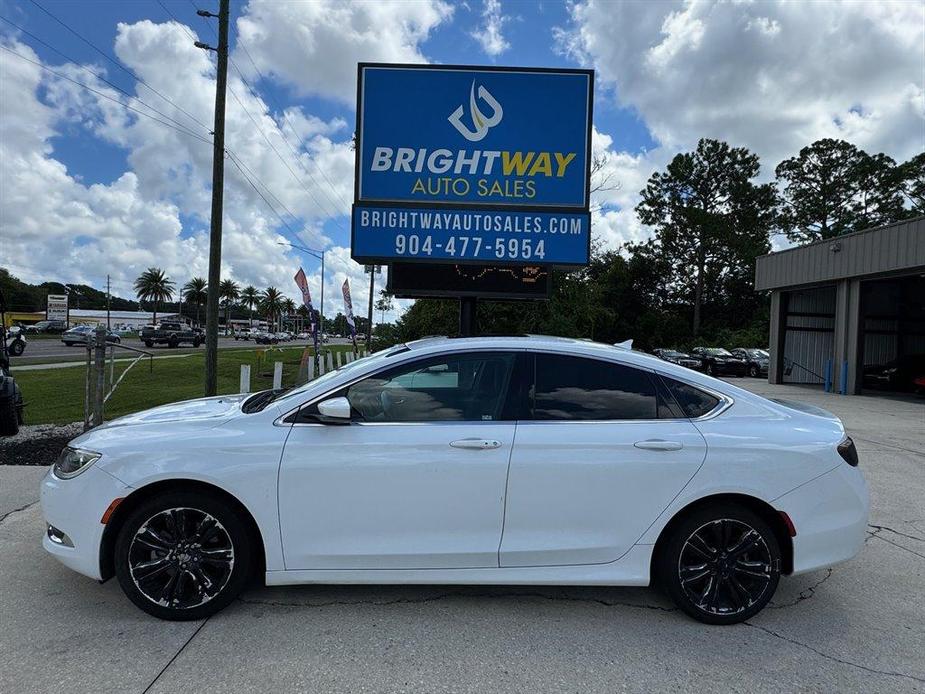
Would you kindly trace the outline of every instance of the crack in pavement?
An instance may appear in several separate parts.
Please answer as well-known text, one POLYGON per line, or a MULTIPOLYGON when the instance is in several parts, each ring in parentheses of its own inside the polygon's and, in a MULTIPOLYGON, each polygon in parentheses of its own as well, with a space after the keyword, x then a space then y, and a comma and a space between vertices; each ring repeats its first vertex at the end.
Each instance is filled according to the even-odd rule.
POLYGON ((285 607, 295 607, 316 608, 332 606, 366 605, 385 606, 401 604, 422 604, 439 601, 455 597, 501 599, 505 598, 524 599, 540 599, 548 601, 579 602, 598 604, 609 607, 625 607, 675 613, 679 608, 656 605, 625 602, 565 595, 551 595, 535 592, 494 593, 450 591, 435 595, 417 598, 399 598, 388 600, 334 600, 322 602, 292 602, 243 598, 239 597, 238 601, 246 604, 285 607))
POLYGON ((0 516, 0 524, 9 516, 16 513, 26 510, 40 502, 37 500, 25 505, 18 508, 13 509, 6 513, 0 516))
POLYGON ((142 694, 147 694, 160 678, 179 656, 198 634, 209 620, 207 616, 199 625, 190 636, 164 666, 142 692, 142 694))
POLYGON ((827 660, 859 669, 867 672, 873 674, 909 679, 916 682, 925 683, 925 678, 905 673, 876 669, 835 656, 826 653, 810 645, 792 638, 783 635, 768 628, 746 621, 744 625, 761 631, 769 635, 786 642, 808 650, 827 660))
POLYGON ((887 531, 903 537, 921 542, 925 542, 925 538, 920 537, 913 535, 903 533, 887 526, 872 524, 868 524, 868 527, 874 528, 878 531, 887 531))
POLYGON ((925 555, 903 546, 884 537, 880 534, 880 530, 873 532, 868 532, 868 537, 865 543, 871 538, 875 538, 888 543, 904 551, 919 557, 925 560, 925 555))
POLYGON ((852 436, 853 439, 881 446, 914 454, 920 456, 925 456, 925 451, 921 451, 916 449, 912 449, 897 445, 870 439, 863 438, 858 436, 852 436))
POLYGON ((830 567, 826 572, 825 576, 812 585, 800 592, 796 599, 788 603, 776 604, 773 601, 767 605, 767 609, 779 609, 788 608, 813 597, 816 590, 832 576, 833 571, 830 567))

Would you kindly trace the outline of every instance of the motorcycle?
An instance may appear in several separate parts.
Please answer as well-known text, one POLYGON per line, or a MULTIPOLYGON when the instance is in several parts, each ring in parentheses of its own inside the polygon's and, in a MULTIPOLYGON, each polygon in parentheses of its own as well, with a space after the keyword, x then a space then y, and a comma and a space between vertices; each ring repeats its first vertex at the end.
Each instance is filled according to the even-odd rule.
POLYGON ((18 328, 12 336, 5 326, 5 299, 0 291, 0 436, 9 436, 17 434, 20 426, 23 422, 23 409, 24 405, 22 393, 10 370, 9 357, 12 345, 16 344, 17 354, 21 354, 25 346, 25 340, 20 336, 18 328))
POLYGON ((4 339, 7 351, 10 356, 18 356, 22 355, 26 347, 26 339, 22 328, 18 326, 13 326, 6 329, 4 339))

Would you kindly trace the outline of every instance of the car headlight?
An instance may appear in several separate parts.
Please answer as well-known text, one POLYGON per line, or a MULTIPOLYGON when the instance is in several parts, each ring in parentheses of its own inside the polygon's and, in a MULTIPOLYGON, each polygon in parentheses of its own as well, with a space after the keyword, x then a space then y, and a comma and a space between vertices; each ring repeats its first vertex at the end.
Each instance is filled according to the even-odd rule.
POLYGON ((74 477, 82 472, 102 456, 96 452, 68 447, 65 447, 54 464, 54 475, 60 478, 65 479, 74 477))

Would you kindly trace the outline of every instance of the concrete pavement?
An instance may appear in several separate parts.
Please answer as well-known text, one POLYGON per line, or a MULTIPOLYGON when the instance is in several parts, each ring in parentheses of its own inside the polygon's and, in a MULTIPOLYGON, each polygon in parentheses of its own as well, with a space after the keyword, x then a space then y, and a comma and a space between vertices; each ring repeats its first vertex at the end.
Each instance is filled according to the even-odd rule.
MULTIPOLYGON (((925 401, 826 395, 814 390, 739 380, 732 381, 768 395, 813 402, 840 415, 855 438, 871 489, 873 506, 869 538, 861 555, 844 566, 782 581, 773 605, 745 625, 711 628, 687 619, 659 594, 647 589, 587 588, 500 588, 316 586, 252 589, 228 609, 203 623, 167 623, 148 617, 125 600, 114 580, 102 586, 72 573, 44 554, 38 543, 43 527, 38 504, 10 513, 0 523, 0 691, 258 692, 275 691, 346 692, 577 692, 728 691, 732 692, 829 691, 925 692, 925 536, 925 401)), ((0 508, 20 508, 36 498, 33 469, 25 474, 0 466, 0 508)))

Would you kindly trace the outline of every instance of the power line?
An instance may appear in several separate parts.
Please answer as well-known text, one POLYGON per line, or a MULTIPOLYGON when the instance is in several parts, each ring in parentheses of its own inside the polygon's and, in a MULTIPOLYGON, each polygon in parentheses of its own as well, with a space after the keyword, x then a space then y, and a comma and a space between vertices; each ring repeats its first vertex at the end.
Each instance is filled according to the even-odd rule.
MULTIPOLYGON (((240 47, 253 67, 260 80, 265 82, 265 78, 261 72, 244 44, 240 40, 239 35, 235 45, 240 47)), ((296 137, 298 137, 294 126, 291 122, 285 109, 281 106, 272 93, 267 93, 273 104, 282 115, 284 119, 296 137)), ((309 158, 315 165, 319 172, 328 184, 334 194, 339 195, 335 187, 325 173, 324 170, 317 161, 310 153, 306 151, 309 158)), ((250 86, 235 63, 231 61, 233 66, 238 73, 243 83, 250 89, 250 86)), ((341 200, 349 204, 349 200, 341 198, 341 200)), ((281 136, 285 138, 282 134, 281 128, 281 136)))
POLYGON ((59 24, 121 70, 145 86, 162 99, 176 108, 209 132, 210 128, 198 118, 178 105, 169 98, 157 90, 140 77, 136 75, 119 61, 111 57, 104 51, 98 47, 62 20, 49 11, 35 0, 30 0, 33 4, 59 24))
POLYGON ((0 20, 9 24, 25 35, 42 45, 76 66, 92 75, 101 81, 125 96, 142 104, 147 108, 173 123, 178 127, 192 134, 188 127, 147 103, 138 97, 129 93, 125 90, 89 68, 80 64, 75 60, 50 44, 5 17, 0 16, 0 20))
MULTIPOLYGON (((259 124, 244 105, 233 89, 228 88, 232 95, 260 132, 264 139, 278 157, 320 208, 324 208, 326 215, 331 213, 326 207, 322 206, 320 200, 306 187, 304 183, 292 170, 270 141, 259 124)), ((289 148, 296 162, 302 170, 325 195, 333 206, 334 214, 330 215, 334 220, 335 225, 344 231, 348 230, 336 219, 339 215, 337 201, 328 194, 302 162, 301 157, 285 136, 282 129, 278 129, 280 136, 289 148)), ((262 99, 250 85, 233 59, 228 58, 230 63, 249 92, 256 100, 262 99)), ((314 162, 319 171, 324 177, 332 191, 336 194, 336 191, 320 166, 310 153, 306 152, 310 160, 314 162)), ((281 109, 277 102, 277 106, 295 134, 295 129, 289 121, 285 110, 281 109)), ((188 0, 189 4, 198 11, 193 0, 188 0)), ((210 30, 214 33, 214 28, 208 24, 210 30)), ((250 58, 252 64, 254 59, 250 58)))
POLYGON ((179 128, 169 122, 160 119, 145 112, 126 104, 119 100, 77 80, 71 78, 37 61, 31 59, 5 46, 0 45, 1 49, 25 61, 33 64, 50 73, 55 75, 60 78, 81 87, 140 115, 149 118, 183 134, 211 145, 212 141, 189 130, 179 128))

